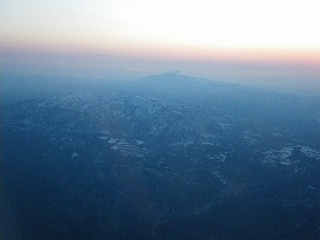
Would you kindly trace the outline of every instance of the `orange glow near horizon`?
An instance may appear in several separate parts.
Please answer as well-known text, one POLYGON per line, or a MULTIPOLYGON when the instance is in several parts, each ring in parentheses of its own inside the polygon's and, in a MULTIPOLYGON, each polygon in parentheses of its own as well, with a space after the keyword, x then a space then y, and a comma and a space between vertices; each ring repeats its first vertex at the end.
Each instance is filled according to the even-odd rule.
POLYGON ((136 71, 148 74, 177 69, 187 73, 210 76, 215 74, 238 75, 253 75, 294 76, 320 78, 320 30, 319 0, 270 0, 266 1, 246 0, 160 0, 93 0, 89 1, 37 0, 3 0, 1 8, 2 12, 0 29, 1 33, 0 45, 2 53, 9 52, 3 58, 2 71, 14 66, 18 69, 36 69, 45 63, 48 70, 51 65, 60 67, 55 70, 68 71, 67 68, 80 70, 93 69, 101 72, 114 71, 136 71), (19 56, 19 51, 23 56, 19 56))
POLYGON ((320 67, 320 49, 245 49, 229 48, 222 49, 216 48, 207 49, 199 47, 190 47, 166 45, 159 45, 148 43, 139 43, 120 41, 114 42, 109 42, 109 44, 86 44, 82 42, 65 43, 43 42, 45 41, 38 42, 34 41, 22 42, 18 42, 11 41, 6 43, 2 43, 2 47, 3 51, 19 51, 26 52, 69 55, 82 55, 87 56, 102 55, 107 55, 120 58, 127 58, 150 59, 164 61, 176 61, 221 62, 233 62, 244 63, 248 62, 266 64, 282 64, 297 65, 313 67, 320 67))
MULTIPOLYGON (((254 49, 246 50, 239 50, 235 49, 227 50, 212 50, 210 51, 203 49, 162 46, 149 45, 145 44, 139 48, 133 45, 128 46, 106 47, 75 45, 61 45, 56 46, 47 44, 31 43, 25 44, 22 43, 18 44, 9 44, 5 46, 4 50, 9 52, 16 52, 18 57, 11 57, 8 64, 13 66, 16 62, 21 65, 26 69, 47 69, 70 70, 76 72, 85 72, 90 75, 98 77, 102 77, 109 71, 126 72, 138 72, 145 73, 136 76, 150 75, 174 69, 180 70, 182 74, 193 75, 201 77, 212 78, 216 76, 235 77, 282 77, 309 79, 316 79, 318 80, 309 82, 314 86, 309 88, 320 90, 320 59, 319 51, 303 50, 299 51, 295 50, 258 50, 254 49)), ((45 73, 50 71, 44 70, 45 73)))

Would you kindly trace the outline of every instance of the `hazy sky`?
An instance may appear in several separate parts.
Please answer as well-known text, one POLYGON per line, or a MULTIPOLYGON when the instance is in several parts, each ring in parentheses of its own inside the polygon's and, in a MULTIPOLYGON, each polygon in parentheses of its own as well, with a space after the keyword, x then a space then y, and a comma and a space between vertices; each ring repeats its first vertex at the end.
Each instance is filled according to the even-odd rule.
POLYGON ((118 77, 126 77, 152 74, 170 70, 179 69, 182 73, 208 77, 221 76, 258 76, 285 77, 313 79, 305 83, 319 85, 314 79, 320 79, 320 0, 222 0, 157 0, 76 0, 2 0, 0 4, 2 65, 1 72, 84 75, 118 77))

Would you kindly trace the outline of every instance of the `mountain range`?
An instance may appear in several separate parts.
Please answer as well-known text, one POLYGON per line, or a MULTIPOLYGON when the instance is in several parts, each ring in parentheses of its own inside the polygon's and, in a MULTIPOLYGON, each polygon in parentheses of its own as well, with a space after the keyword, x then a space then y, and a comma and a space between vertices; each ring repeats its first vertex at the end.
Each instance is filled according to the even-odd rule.
POLYGON ((14 221, 4 214, 2 221, 4 225, 3 239, 13 239, 13 232, 18 232, 21 239, 319 239, 320 235, 320 140, 320 96, 307 97, 290 94, 282 94, 261 89, 229 84, 172 73, 168 73, 124 82, 101 83, 89 89, 81 86, 72 91, 15 102, 1 106, 2 156, 2 176, 3 190, 11 205, 14 221))

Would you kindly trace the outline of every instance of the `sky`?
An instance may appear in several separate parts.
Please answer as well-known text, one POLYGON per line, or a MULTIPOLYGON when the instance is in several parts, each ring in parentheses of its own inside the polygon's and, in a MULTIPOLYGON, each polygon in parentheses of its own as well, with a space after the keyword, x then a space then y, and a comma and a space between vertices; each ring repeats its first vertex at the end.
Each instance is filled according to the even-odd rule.
POLYGON ((226 0, 222 1, 214 0, 76 0, 63 1, 59 0, 2 0, 0 4, 1 64, 1 72, 28 74, 73 75, 106 78, 134 78, 178 69, 184 74, 212 78, 222 77, 228 81, 251 81, 257 84, 265 78, 272 79, 273 84, 282 79, 286 79, 286 83, 320 91, 320 0, 226 0))

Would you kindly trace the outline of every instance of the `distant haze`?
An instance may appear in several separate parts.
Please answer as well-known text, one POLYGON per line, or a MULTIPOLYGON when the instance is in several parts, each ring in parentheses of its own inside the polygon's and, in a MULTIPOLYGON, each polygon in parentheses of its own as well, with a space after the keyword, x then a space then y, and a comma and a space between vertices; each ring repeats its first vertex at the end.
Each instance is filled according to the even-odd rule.
POLYGON ((132 79, 178 69, 183 74, 230 82, 248 84, 263 87, 271 87, 280 90, 284 89, 320 94, 320 21, 319 12, 320 4, 318 0, 290 1, 286 0, 258 1, 245 0, 209 1, 205 0, 195 1, 153 1, 135 0, 103 1, 99 0, 85 1, 72 1, 50 0, 46 1, 32 0, 27 2, 20 0, 3 0, 1 4, 1 43, 1 72, 25 75, 71 76, 89 78, 112 79, 132 79))

